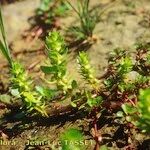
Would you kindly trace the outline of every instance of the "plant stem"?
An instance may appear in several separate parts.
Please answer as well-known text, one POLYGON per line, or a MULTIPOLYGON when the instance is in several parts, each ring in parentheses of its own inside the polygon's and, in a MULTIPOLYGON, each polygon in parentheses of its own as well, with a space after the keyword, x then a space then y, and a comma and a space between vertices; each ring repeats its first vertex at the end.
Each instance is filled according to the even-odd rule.
POLYGON ((96 143, 94 150, 99 150, 100 145, 99 144, 99 143, 101 139, 101 138, 98 132, 97 123, 98 119, 96 115, 96 113, 95 111, 93 123, 94 131, 94 139, 96 143))

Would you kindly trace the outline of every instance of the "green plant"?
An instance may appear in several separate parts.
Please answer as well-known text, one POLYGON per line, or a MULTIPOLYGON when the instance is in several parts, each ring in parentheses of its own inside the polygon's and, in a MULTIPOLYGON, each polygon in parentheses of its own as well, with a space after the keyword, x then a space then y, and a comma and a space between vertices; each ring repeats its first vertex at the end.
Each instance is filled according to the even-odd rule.
POLYGON ((111 55, 109 59, 109 74, 108 79, 107 77, 105 81, 104 79, 104 83, 109 90, 114 90, 114 88, 118 89, 118 90, 123 92, 125 90, 129 88, 132 88, 132 80, 131 83, 127 81, 131 80, 128 78, 129 74, 134 70, 132 70, 133 66, 132 58, 127 54, 128 53, 119 49, 115 49, 113 53, 111 55))
MULTIPOLYGON (((141 58, 137 58, 140 56, 138 51, 141 51, 138 49, 136 54, 131 56, 127 51, 123 50, 116 49, 111 56, 109 60, 108 72, 106 74, 104 82, 105 85, 107 90, 110 92, 113 97, 114 95, 113 99, 124 101, 124 97, 127 101, 128 98, 126 97, 129 97, 135 94, 136 95, 137 95, 140 88, 144 88, 149 86, 149 76, 143 73, 146 67, 143 63, 142 59, 141 58), (142 64, 143 68, 140 67, 142 64)), ((148 53, 143 54, 147 57, 148 57, 148 53)))
POLYGON ((150 75, 150 44, 140 44, 136 46, 137 53, 136 56, 135 60, 136 58, 135 70, 138 70, 141 75, 146 76, 150 75))
POLYGON ((64 15, 68 9, 67 5, 64 0, 41 0, 40 6, 39 7, 36 12, 37 12, 38 18, 37 17, 38 21, 39 22, 43 25, 52 25, 53 23, 54 22, 55 22, 56 17, 63 16, 64 16, 64 15))
POLYGON ((93 137, 96 143, 95 148, 95 149, 99 149, 99 143, 102 139, 101 135, 98 132, 97 123, 100 115, 99 115, 102 109, 101 110, 101 105, 103 101, 103 99, 99 94, 100 89, 101 85, 99 80, 95 77, 95 72, 92 66, 90 65, 88 56, 87 55, 85 52, 80 52, 78 57, 77 60, 77 61, 79 65, 79 71, 84 80, 92 87, 92 91, 85 89, 83 95, 83 96, 86 100, 86 101, 85 105, 80 106, 80 108, 84 108, 83 107, 89 111, 89 115, 91 119, 92 117, 92 124, 94 131, 93 137))
MULTIPOLYGON (((67 96, 71 99, 69 109, 71 105, 77 109, 86 111, 90 120, 91 134, 96 143, 95 149, 99 149, 102 138, 101 134, 98 131, 98 123, 100 116, 103 112, 104 109, 108 112, 114 112, 119 111, 117 115, 125 118, 125 120, 131 122, 138 127, 144 131, 149 132, 150 121, 149 117, 150 113, 149 103, 150 95, 150 52, 149 45, 139 45, 136 52, 132 55, 125 50, 116 49, 111 55, 109 59, 109 63, 106 74, 101 79, 103 79, 103 83, 98 80, 95 75, 95 71, 93 69, 88 57, 86 53, 80 52, 77 59, 79 66, 79 71, 81 75, 86 82, 86 84, 90 85, 90 88, 85 86, 84 90, 78 89, 78 92, 73 93, 78 86, 75 80, 71 80, 68 76, 67 67, 67 48, 63 38, 58 32, 54 31, 49 34, 46 39, 46 51, 49 59, 46 66, 41 66, 41 70, 47 75, 50 75, 49 80, 44 78, 45 81, 56 86, 54 90, 46 87, 36 86, 34 90, 33 81, 29 78, 27 73, 20 63, 17 62, 12 59, 8 45, 6 39, 2 17, 1 12, 0 13, 0 26, 2 35, 2 39, 0 42, 0 48, 4 56, 7 60, 9 64, 10 69, 10 73, 11 85, 10 91, 13 97, 11 98, 21 99, 23 105, 20 106, 26 109, 30 112, 40 112, 43 116, 47 116, 46 104, 46 100, 50 99, 51 101, 53 96, 56 96, 55 100, 61 99, 67 96), (57 99, 56 93, 60 96, 57 99), (120 112, 122 110, 125 112, 120 112)), ((63 149, 80 149, 79 145, 69 144, 65 145, 64 142, 65 140, 69 141, 83 140, 83 136, 78 130, 71 129, 64 133, 61 138, 63 149)), ((6 103, 11 101, 9 97, 0 96, 0 99, 5 97, 6 103)), ((86 1, 86 10, 88 7, 90 1, 86 1)), ((54 110, 58 111, 60 108, 56 109, 54 110)), ((82 3, 83 7, 85 7, 82 3)))
POLYGON ((88 89, 84 89, 83 94, 82 96, 85 97, 81 99, 85 99, 84 98, 86 99, 86 103, 79 107, 81 108, 85 107, 86 108, 90 110, 90 111, 94 109, 92 108, 99 107, 101 105, 102 101, 102 97, 98 95, 100 94, 99 93, 101 85, 100 80, 98 80, 95 76, 95 72, 93 68, 90 64, 89 59, 86 53, 84 52, 80 52, 78 58, 77 56, 77 61, 79 65, 79 72, 83 78, 85 80, 86 84, 90 85, 91 88, 85 87, 88 89))
POLYGON ((62 149, 65 150, 83 150, 85 149, 84 140, 83 134, 78 130, 73 128, 71 128, 67 130, 61 135, 61 141, 62 149))
POLYGON ((73 86, 77 84, 76 83, 74 80, 72 81, 68 78, 67 69, 66 67, 67 63, 66 58, 67 60, 67 52, 68 50, 65 44, 64 40, 60 34, 58 32, 54 31, 48 34, 50 35, 46 38, 46 45, 48 57, 50 61, 50 64, 47 64, 50 66, 41 66, 42 71, 46 74, 51 74, 51 78, 50 82, 52 82, 56 84, 57 88, 58 91, 62 91, 65 95, 67 93, 75 87, 73 86))
POLYGON ((90 65, 88 57, 86 53, 82 52, 80 53, 78 57, 79 69, 80 73, 83 77, 86 82, 90 85, 92 89, 81 91, 78 93, 73 94, 73 90, 77 87, 77 85, 76 81, 69 80, 67 76, 67 65, 66 67, 67 50, 68 50, 62 37, 57 31, 50 32, 46 39, 46 43, 47 53, 50 63, 48 61, 47 66, 41 66, 41 70, 46 74, 50 74, 50 80, 45 80, 52 84, 53 82, 56 86, 56 91, 58 92, 60 91, 71 98, 71 105, 80 109, 84 108, 88 110, 92 115, 93 118, 94 116, 93 122, 96 135, 93 135, 98 145, 99 139, 100 141, 100 137, 97 133, 97 128, 96 126, 98 118, 97 115, 99 112, 99 107, 101 107, 102 99, 102 97, 98 95, 100 84, 99 80, 95 77, 94 72, 91 65, 90 65), (91 90, 95 92, 95 94, 91 94, 91 90), (87 102, 82 102, 83 98, 87 102))
POLYGON ((149 118, 150 114, 150 89, 145 89, 147 90, 140 90, 138 105, 138 112, 140 113, 138 122, 137 126, 143 130, 149 132, 150 132, 150 116, 149 118))
POLYGON ((125 117, 127 121, 132 123, 136 126, 142 130, 144 131, 142 132, 150 132, 150 116, 149 118, 150 112, 150 100, 149 102, 150 96, 150 89, 144 89, 146 90, 141 89, 139 95, 137 105, 133 107, 130 103, 126 103, 122 105, 122 108, 125 114, 123 115, 122 113, 121 117, 125 117))
POLYGON ((27 74, 24 69, 21 65, 21 64, 13 60, 10 53, 10 50, 7 43, 6 39, 5 30, 4 28, 2 16, 1 9, 0 10, 0 28, 2 36, 2 42, 0 39, 0 49, 4 56, 7 60, 9 64, 10 68, 11 84, 11 89, 10 87, 11 94, 17 98, 20 98, 23 102, 23 103, 29 111, 35 110, 41 113, 43 114, 41 115, 46 115, 45 109, 45 105, 43 101, 42 102, 42 97, 41 97, 38 95, 37 95, 36 91, 33 90, 32 85, 31 85, 33 81, 30 80, 27 74))
POLYGON ((17 62, 13 62, 11 70, 11 89, 10 87, 11 94, 17 98, 21 98, 24 104, 28 110, 29 111, 36 110, 36 111, 41 113, 43 116, 47 116, 46 112, 45 111, 45 101, 44 103, 43 98, 40 94, 39 95, 37 91, 33 89, 32 84, 33 81, 29 78, 27 73, 21 65, 21 64, 17 62))
POLYGON ((71 3, 68 1, 69 4, 77 15, 78 15, 80 22, 80 26, 74 26, 69 29, 73 32, 73 34, 76 36, 77 40, 84 40, 90 37, 91 38, 92 38, 94 29, 95 29, 96 24, 98 21, 99 16, 98 16, 96 12, 94 12, 94 13, 89 10, 89 6, 90 0, 77 0, 77 8, 71 3))
POLYGON ((89 59, 86 53, 84 52, 80 52, 78 57, 77 60, 77 61, 79 65, 79 71, 83 78, 93 89, 98 90, 99 84, 100 84, 98 79, 95 77, 95 73, 92 67, 89 62, 89 59))
POLYGON ((0 40, 0 49, 2 53, 7 60, 11 68, 12 64, 12 59, 10 53, 10 52, 6 39, 5 31, 3 21, 1 10, 1 7, 0 10, 0 31, 1 29, 2 40, 0 40))
POLYGON ((124 117, 126 121, 131 122, 135 125, 143 130, 144 129, 146 130, 145 131, 149 132, 149 125, 150 121, 149 120, 146 116, 150 115, 149 114, 148 110, 149 110, 148 100, 149 94, 149 90, 146 89, 149 88, 150 84, 149 69, 149 55, 150 57, 149 49, 149 45, 145 44, 147 45, 138 45, 137 48, 137 52, 133 54, 135 55, 130 55, 127 51, 123 50, 116 49, 112 54, 109 60, 109 64, 108 71, 105 76, 104 84, 105 84, 107 92, 109 93, 109 100, 112 101, 116 102, 117 109, 119 110, 120 106, 121 106, 125 114, 124 116, 122 112, 118 111, 117 115, 120 116, 124 117), (140 90, 140 94, 139 96, 139 92, 140 90))
MULTIPOLYGON (((87 148, 86 144, 86 140, 85 140, 83 135, 81 131, 77 129, 73 128, 69 128, 71 129, 67 129, 63 134, 62 133, 60 138, 61 140, 61 146, 63 150, 85 150, 87 148)), ((108 150, 107 146, 103 145, 104 146, 99 146, 101 147, 96 149, 98 150, 108 150)), ((92 143, 89 141, 88 139, 89 143, 92 143)))

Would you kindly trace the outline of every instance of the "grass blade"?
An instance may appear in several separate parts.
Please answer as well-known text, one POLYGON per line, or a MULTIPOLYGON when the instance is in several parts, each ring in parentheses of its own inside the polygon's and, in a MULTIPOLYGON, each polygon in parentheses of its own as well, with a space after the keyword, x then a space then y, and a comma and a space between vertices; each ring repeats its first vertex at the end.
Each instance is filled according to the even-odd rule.
POLYGON ((4 27, 2 15, 1 8, 0 6, 0 29, 2 37, 2 40, 0 40, 0 50, 4 56, 7 60, 10 66, 12 66, 12 60, 9 47, 8 46, 6 39, 6 36, 4 27))

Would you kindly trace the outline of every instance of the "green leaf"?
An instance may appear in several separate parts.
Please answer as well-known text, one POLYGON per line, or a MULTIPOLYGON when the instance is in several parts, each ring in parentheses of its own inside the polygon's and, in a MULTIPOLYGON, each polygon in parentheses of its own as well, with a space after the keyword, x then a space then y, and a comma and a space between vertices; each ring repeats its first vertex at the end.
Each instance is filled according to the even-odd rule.
POLYGON ((72 107, 77 107, 77 104, 73 102, 70 103, 72 107))
POLYGON ((99 150, 108 150, 108 149, 106 145, 102 145, 104 146, 101 146, 99 150))
POLYGON ((53 32, 50 32, 46 39, 46 42, 47 52, 50 62, 49 66, 42 66, 41 69, 44 73, 49 74, 53 74, 49 77, 51 78, 50 80, 56 83, 56 85, 57 89, 61 90, 63 93, 67 93, 68 91, 71 87, 71 83, 66 74, 67 72, 67 60, 66 62, 67 56, 66 58, 67 48, 63 38, 60 34, 60 33, 56 31, 51 31, 53 32))
POLYGON ((5 46, 3 44, 1 40, 0 42, 0 49, 3 55, 7 60, 10 64, 11 62, 10 57, 5 46))
POLYGON ((133 120, 131 116, 126 116, 126 120, 129 122, 132 122, 133 120))
POLYGON ((72 82, 72 89, 76 89, 78 86, 77 82, 74 80, 72 82))
POLYGON ((4 94, 2 95, 0 95, 0 101, 3 103, 8 104, 12 104, 10 95, 4 94))
POLYGON ((39 101, 37 100, 33 94, 34 93, 28 92, 23 92, 23 96, 25 97, 25 101, 26 101, 29 107, 30 107, 30 105, 34 104, 38 104, 39 101))
POLYGON ((61 137, 62 149, 65 150, 85 150, 85 148, 83 144, 82 144, 84 141, 83 135, 82 134, 79 130, 72 128, 70 129, 69 129, 63 133, 61 137))
POLYGON ((56 90, 51 89, 40 86, 36 86, 35 89, 36 87, 36 91, 44 97, 51 99, 55 94, 56 92, 56 90))
POLYGON ((116 115, 118 116, 116 117, 123 117, 124 115, 122 111, 118 111, 116 115))
POLYGON ((18 89, 11 89, 11 94, 14 96, 19 98, 20 97, 20 93, 18 89))
POLYGON ((133 106, 130 104, 126 103, 121 106, 123 110, 125 113, 125 114, 129 115, 127 114, 132 114, 138 111, 137 110, 134 106, 133 106))
POLYGON ((95 98, 88 98, 87 100, 87 104, 91 107, 97 106, 101 104, 102 100, 102 97, 99 96, 95 98))
POLYGON ((141 128, 141 129, 147 131, 145 132, 150 132, 150 89, 148 88, 149 89, 140 90, 138 105, 138 112, 140 113, 140 117, 138 121, 138 127, 141 128))
POLYGON ((2 37, 2 42, 0 39, 0 50, 4 56, 7 60, 10 66, 12 65, 12 59, 10 53, 10 49, 8 48, 8 44, 7 44, 5 31, 3 21, 1 9, 1 5, 0 7, 0 29, 2 37))
POLYGON ((50 74, 56 72, 57 72, 57 67, 55 66, 50 67, 48 66, 41 66, 41 70, 46 74, 50 74))

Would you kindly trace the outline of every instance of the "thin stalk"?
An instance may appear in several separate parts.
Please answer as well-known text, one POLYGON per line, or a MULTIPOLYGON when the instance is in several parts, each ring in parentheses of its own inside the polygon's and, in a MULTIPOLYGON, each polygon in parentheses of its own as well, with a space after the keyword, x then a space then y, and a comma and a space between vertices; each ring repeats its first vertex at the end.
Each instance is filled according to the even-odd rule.
POLYGON ((68 1, 67 0, 68 3, 71 7, 78 15, 80 18, 80 12, 78 12, 78 10, 68 1))
POLYGON ((10 52, 10 50, 7 43, 6 38, 5 30, 3 22, 2 14, 1 10, 1 6, 0 8, 0 28, 2 39, 1 41, 0 39, 0 49, 2 53, 7 60, 11 68, 12 66, 12 62, 13 62, 10 52))
POLYGON ((99 134, 98 130, 97 121, 98 123, 97 110, 95 107, 93 111, 94 111, 93 115, 94 114, 93 118, 94 116, 93 120, 94 118, 93 122, 94 136, 93 134, 94 138, 95 142, 96 142, 94 150, 99 150, 100 149, 100 145, 99 142, 101 142, 102 138, 103 137, 99 134))

